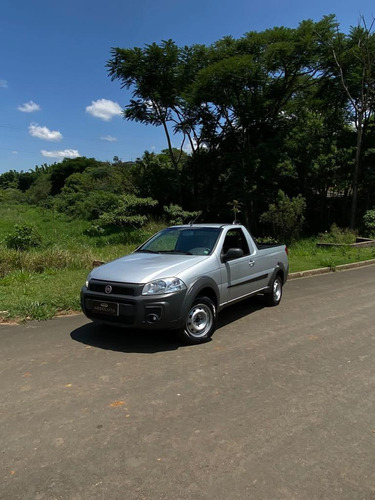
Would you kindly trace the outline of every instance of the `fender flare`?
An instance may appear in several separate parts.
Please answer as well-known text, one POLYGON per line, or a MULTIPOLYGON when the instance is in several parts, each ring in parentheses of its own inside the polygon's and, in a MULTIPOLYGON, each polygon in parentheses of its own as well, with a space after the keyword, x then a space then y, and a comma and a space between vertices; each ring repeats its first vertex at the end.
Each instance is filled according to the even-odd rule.
POLYGON ((277 265, 274 270, 270 277, 267 287, 267 291, 269 291, 275 278, 278 274, 281 274, 283 279, 283 285, 286 283, 288 275, 288 270, 287 270, 282 262, 278 262, 277 265))
POLYGON ((214 302, 216 310, 216 315, 218 308, 220 295, 218 286, 212 278, 208 276, 200 276, 190 285, 186 293, 181 313, 182 317, 186 318, 186 315, 191 307, 193 303, 200 294, 201 291, 208 288, 212 291, 211 297, 209 296, 212 300, 212 295, 214 295, 214 302))

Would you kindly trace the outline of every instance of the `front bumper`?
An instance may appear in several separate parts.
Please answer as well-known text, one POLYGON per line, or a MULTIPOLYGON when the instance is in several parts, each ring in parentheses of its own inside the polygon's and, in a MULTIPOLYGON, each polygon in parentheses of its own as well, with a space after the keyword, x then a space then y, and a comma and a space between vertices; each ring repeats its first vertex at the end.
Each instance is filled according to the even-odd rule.
POLYGON ((84 313, 91 320, 103 323, 117 325, 130 328, 151 329, 176 329, 182 327, 184 323, 183 305, 185 300, 186 290, 174 293, 155 296, 144 296, 140 295, 128 296, 117 294, 108 294, 90 290, 83 286, 81 290, 81 306, 84 313))

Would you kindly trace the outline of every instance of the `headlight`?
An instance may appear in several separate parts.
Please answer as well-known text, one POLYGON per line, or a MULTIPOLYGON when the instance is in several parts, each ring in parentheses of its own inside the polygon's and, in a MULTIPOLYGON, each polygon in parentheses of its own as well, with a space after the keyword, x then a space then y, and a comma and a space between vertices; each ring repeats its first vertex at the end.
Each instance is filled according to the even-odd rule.
POLYGON ((151 295, 172 293, 177 292, 181 290, 186 289, 186 286, 183 281, 175 277, 167 278, 158 280, 148 283, 144 286, 142 291, 142 295, 151 295))
POLYGON ((85 285, 88 290, 89 286, 89 282, 91 278, 91 272, 87 277, 85 284, 85 285))

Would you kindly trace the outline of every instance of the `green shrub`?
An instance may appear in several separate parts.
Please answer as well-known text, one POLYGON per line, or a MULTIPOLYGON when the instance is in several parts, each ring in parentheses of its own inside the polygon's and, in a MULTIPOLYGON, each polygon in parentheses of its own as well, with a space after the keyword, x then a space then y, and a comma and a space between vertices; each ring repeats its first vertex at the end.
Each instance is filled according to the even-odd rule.
POLYGON ((375 236, 375 209, 367 210, 362 220, 364 228, 366 235, 370 236, 375 236))
POLYGON ((131 227, 136 228, 140 228, 145 225, 153 208, 157 205, 157 201, 150 198, 139 198, 134 195, 127 194, 129 195, 122 195, 117 198, 116 207, 100 215, 98 220, 100 226, 104 227, 107 226, 114 226, 122 228, 131 227))
POLYGON ((325 268, 326 267, 330 268, 332 272, 336 270, 336 265, 334 256, 327 256, 319 261, 321 267, 325 268))
POLYGON ((200 215, 200 212, 191 212, 183 210, 179 205, 173 204, 172 203, 168 206, 164 206, 163 209, 169 224, 172 225, 180 225, 186 223, 191 220, 195 220, 196 217, 200 215))
POLYGON ((9 188, 5 189, 0 188, 0 203, 7 204, 12 203, 22 203, 25 199, 25 194, 21 191, 17 189, 13 188, 9 188))
POLYGON ((282 190, 279 189, 276 203, 270 204, 268 210, 261 215, 260 222, 268 224, 273 229, 274 236, 288 243, 296 239, 300 236, 305 220, 304 214, 306 207, 306 203, 305 198, 301 195, 290 199, 282 190))
POLYGON ((24 251, 41 246, 42 239, 40 235, 34 227, 24 224, 16 224, 14 232, 7 235, 5 239, 6 248, 24 251))
POLYGON ((79 219, 79 218, 92 221, 99 218, 102 213, 109 212, 117 207, 118 203, 118 197, 115 193, 94 191, 89 193, 84 193, 68 191, 69 190, 63 191, 61 194, 55 197, 55 206, 58 211, 66 214, 70 217, 79 219))
POLYGON ((89 228, 85 229, 83 233, 88 236, 95 237, 97 236, 101 236, 105 234, 105 229, 101 226, 98 224, 92 223, 89 228))
POLYGON ((356 238, 357 236, 356 232, 348 228, 340 228, 334 223, 331 227, 329 232, 319 234, 320 242, 325 243, 333 243, 338 244, 349 245, 356 242, 356 238))

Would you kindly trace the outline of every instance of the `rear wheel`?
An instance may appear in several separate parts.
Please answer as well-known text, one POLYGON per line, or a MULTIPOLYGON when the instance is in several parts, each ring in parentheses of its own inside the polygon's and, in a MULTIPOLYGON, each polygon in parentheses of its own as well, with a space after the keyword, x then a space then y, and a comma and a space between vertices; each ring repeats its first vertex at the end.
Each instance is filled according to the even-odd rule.
POLYGON ((273 280, 271 284, 271 290, 265 295, 265 299, 268 306, 276 306, 280 303, 282 296, 283 281, 280 275, 277 275, 273 280))
POLYGON ((187 314, 184 327, 179 333, 184 342, 191 344, 197 344, 205 342, 211 337, 215 330, 217 321, 216 312, 216 308, 213 302, 207 297, 198 297, 194 302, 187 314))

